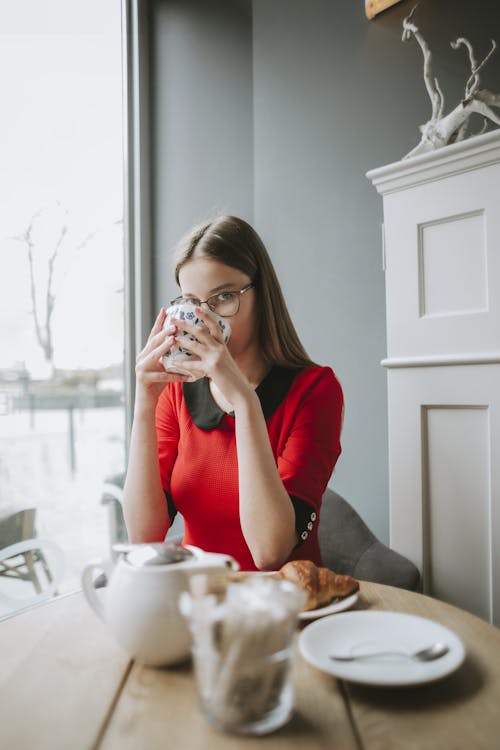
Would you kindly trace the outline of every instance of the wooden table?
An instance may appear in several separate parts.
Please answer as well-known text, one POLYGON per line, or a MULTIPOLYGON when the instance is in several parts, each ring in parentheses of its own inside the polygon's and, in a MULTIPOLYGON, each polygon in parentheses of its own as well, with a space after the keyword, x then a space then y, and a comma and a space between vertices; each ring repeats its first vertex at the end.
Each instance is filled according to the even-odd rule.
POLYGON ((451 628, 465 641, 467 657, 459 671, 434 684, 408 688, 377 688, 354 685, 323 674, 305 662, 297 652, 294 667, 296 713, 290 723, 275 733, 258 739, 221 734, 207 725, 198 710, 191 665, 166 669, 143 668, 129 660, 79 594, 68 596, 0 623, 0 747, 9 750, 179 750, 268 750, 475 750, 500 748, 500 631, 469 613, 425 596, 381 585, 362 582, 358 608, 406 612, 429 617, 451 628))

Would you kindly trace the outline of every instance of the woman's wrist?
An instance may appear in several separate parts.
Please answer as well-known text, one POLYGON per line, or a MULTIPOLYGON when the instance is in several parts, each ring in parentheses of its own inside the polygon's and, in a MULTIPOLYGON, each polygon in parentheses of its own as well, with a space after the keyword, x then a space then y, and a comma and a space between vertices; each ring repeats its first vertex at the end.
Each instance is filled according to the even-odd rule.
POLYGON ((259 398, 256 392, 253 388, 250 387, 239 393, 233 401, 233 408, 235 415, 248 413, 261 408, 259 398))
POLYGON ((134 407, 134 417, 155 415, 158 398, 156 395, 149 393, 142 388, 138 388, 136 391, 134 407))

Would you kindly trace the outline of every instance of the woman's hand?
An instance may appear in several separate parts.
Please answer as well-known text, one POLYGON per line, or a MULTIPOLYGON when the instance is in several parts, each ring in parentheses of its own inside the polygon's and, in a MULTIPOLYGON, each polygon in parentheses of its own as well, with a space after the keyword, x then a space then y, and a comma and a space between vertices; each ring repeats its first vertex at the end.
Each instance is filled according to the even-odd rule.
POLYGON ((203 328, 185 320, 174 320, 178 333, 185 331, 189 336, 174 335, 174 342, 195 355, 198 359, 182 360, 182 368, 191 373, 195 379, 204 376, 210 378, 228 402, 234 406, 238 398, 250 396, 253 392, 253 388, 241 371, 230 353, 224 341, 222 331, 211 315, 199 307, 195 307, 195 314, 206 324, 203 328))
POLYGON ((163 327, 166 317, 166 310, 162 307, 155 321, 145 346, 136 359, 136 405, 142 406, 149 405, 155 407, 159 397, 168 382, 188 380, 187 376, 176 373, 167 373, 160 359, 168 352, 174 342, 174 336, 177 329, 175 324, 163 331, 163 327))

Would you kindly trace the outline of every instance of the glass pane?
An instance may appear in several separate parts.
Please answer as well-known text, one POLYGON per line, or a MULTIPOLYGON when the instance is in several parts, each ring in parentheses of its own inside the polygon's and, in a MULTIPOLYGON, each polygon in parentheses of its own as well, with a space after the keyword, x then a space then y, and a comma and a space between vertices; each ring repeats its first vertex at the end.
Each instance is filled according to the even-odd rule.
POLYGON ((123 370, 124 316, 122 181, 121 23, 120 0, 0 0, 0 74, 2 95, 0 197, 0 471, 0 617, 37 600, 37 596, 78 589, 83 562, 109 553, 110 506, 101 503, 105 478, 123 472, 125 460, 124 374, 123 370), (38 542, 6 550, 10 546, 35 537, 38 542))

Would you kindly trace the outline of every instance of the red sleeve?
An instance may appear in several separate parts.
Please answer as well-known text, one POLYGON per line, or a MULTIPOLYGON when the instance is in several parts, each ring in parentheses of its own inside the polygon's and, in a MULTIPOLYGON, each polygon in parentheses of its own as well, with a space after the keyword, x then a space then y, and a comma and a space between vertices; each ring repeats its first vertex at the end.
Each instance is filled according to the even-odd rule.
POLYGON ((289 402, 290 412, 287 436, 283 447, 277 458, 278 471, 288 493, 307 502, 316 510, 320 509, 322 497, 341 451, 340 439, 343 415, 343 396, 341 386, 331 368, 325 367, 304 372, 303 380, 293 386, 289 394, 289 402))
POLYGON ((179 396, 177 384, 168 384, 162 393, 158 402, 156 410, 156 427, 160 473, 162 485, 166 492, 170 494, 170 481, 173 468, 177 457, 179 437, 180 432, 179 427, 179 396))

